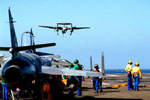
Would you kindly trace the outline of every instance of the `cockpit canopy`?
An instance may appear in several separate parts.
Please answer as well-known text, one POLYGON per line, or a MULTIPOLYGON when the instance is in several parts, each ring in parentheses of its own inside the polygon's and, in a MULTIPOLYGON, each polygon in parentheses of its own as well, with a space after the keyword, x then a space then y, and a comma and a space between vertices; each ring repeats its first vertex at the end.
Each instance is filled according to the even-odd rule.
POLYGON ((34 45, 34 37, 32 33, 30 32, 24 32, 23 34, 22 32, 21 42, 21 46, 25 46, 34 45))

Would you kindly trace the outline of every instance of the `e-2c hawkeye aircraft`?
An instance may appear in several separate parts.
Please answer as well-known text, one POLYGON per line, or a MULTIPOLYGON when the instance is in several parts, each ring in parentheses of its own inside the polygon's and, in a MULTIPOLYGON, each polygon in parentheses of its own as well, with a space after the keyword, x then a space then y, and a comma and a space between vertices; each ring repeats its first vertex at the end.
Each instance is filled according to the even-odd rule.
MULTIPOLYGON (((44 82, 53 80, 53 75, 63 75, 82 76, 92 76, 90 77, 97 76, 101 76, 101 73, 87 71, 83 71, 73 70, 65 68, 55 68, 49 65, 47 65, 47 63, 51 63, 50 60, 45 60, 39 55, 29 50, 40 48, 52 46, 53 46, 57 45, 55 43, 51 43, 34 45, 22 46, 18 46, 15 30, 13 22, 14 22, 11 13, 10 8, 8 9, 9 19, 10 30, 11 42, 11 47, 0 47, 0 51, 9 51, 12 55, 13 56, 9 57, 8 58, 4 63, 0 69, 0 76, 2 79, 2 81, 4 81, 10 89, 14 89, 18 86, 21 90, 26 89, 29 87, 31 87, 33 81, 36 80, 36 82, 34 83, 38 84, 35 91, 39 91, 38 94, 42 95, 41 90, 42 85, 44 82)), ((56 89, 52 86, 48 85, 54 89, 52 90, 56 89)), ((56 85, 54 82, 52 85, 56 85)))
POLYGON ((59 34, 59 30, 63 31, 62 32, 62 34, 64 34, 69 30, 70 30, 70 34, 71 36, 73 31, 74 33, 74 30, 84 29, 88 29, 91 27, 74 27, 73 28, 72 23, 57 23, 57 26, 56 27, 50 26, 40 26, 39 24, 39 27, 47 28, 56 30, 58 36, 59 34), (70 27, 66 27, 69 26, 70 25, 70 27), (60 27, 60 25, 61 25, 61 26, 60 27), (63 25, 63 26, 62 27, 62 25, 63 25))

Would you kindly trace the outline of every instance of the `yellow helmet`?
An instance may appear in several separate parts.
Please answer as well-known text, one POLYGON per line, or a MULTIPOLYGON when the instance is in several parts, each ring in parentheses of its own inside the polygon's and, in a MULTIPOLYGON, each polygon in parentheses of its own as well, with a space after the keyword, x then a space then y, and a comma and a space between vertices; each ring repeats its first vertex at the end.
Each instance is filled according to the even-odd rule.
POLYGON ((132 61, 130 60, 129 59, 128 64, 132 64, 132 61))
POLYGON ((135 66, 139 66, 139 63, 137 62, 136 61, 135 66))

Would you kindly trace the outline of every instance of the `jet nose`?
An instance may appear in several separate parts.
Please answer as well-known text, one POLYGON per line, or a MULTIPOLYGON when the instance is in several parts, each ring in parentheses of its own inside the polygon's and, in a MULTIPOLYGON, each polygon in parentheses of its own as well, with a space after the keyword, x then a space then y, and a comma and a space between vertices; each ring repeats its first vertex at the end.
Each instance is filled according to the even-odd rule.
POLYGON ((20 69, 19 66, 15 65, 12 65, 6 70, 5 75, 5 81, 11 84, 15 83, 19 81, 21 77, 20 69))

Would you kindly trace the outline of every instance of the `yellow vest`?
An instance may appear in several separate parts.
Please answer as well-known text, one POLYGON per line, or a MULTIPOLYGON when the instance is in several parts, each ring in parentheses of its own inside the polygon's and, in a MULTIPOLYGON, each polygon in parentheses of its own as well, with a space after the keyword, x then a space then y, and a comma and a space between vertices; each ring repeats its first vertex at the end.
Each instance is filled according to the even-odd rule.
POLYGON ((125 69, 126 72, 129 73, 132 71, 132 66, 129 64, 128 64, 125 69))
POLYGON ((142 75, 141 71, 139 67, 135 66, 132 70, 132 75, 140 75, 138 76, 142 77, 142 75))

